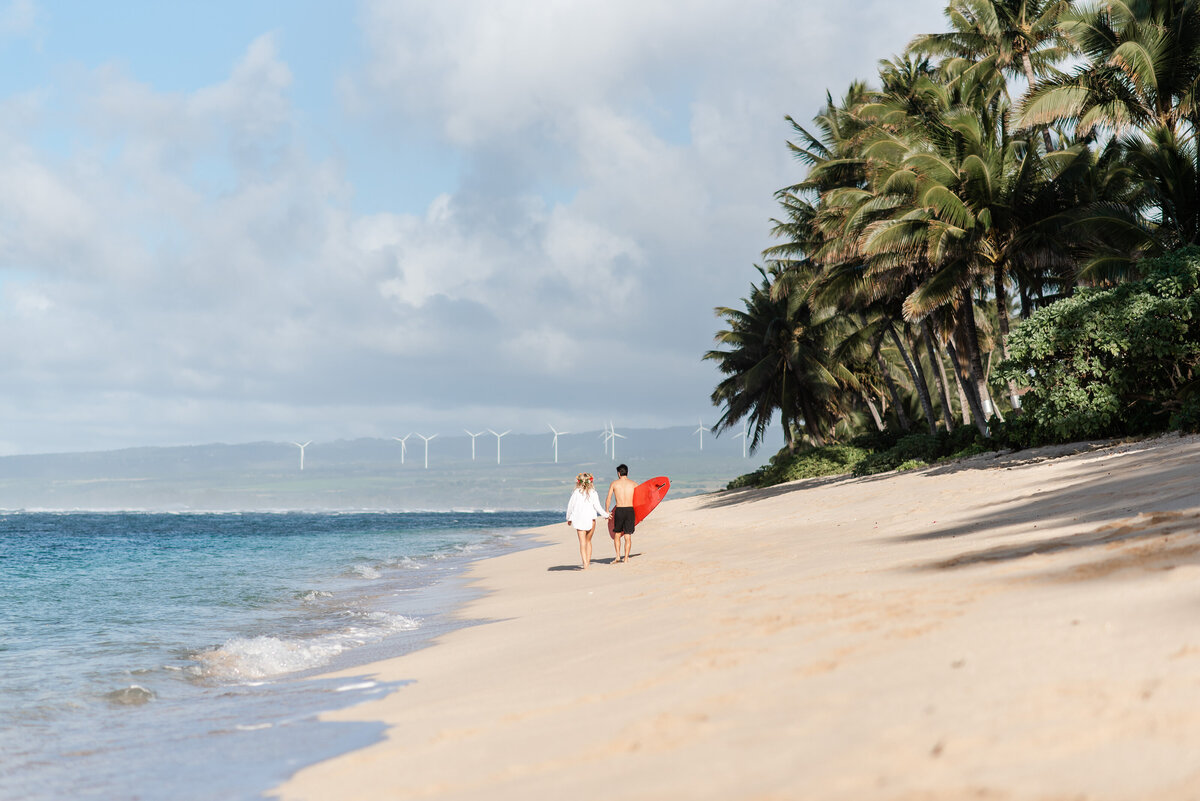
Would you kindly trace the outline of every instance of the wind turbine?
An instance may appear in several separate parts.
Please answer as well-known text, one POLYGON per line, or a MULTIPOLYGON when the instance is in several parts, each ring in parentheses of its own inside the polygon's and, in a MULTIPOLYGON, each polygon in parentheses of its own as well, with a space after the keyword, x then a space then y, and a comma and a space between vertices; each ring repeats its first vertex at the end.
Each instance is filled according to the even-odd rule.
POLYGON ((406 440, 414 435, 411 433, 402 438, 398 437, 391 437, 393 439, 401 444, 401 463, 404 464, 406 452, 406 440))
POLYGON ((734 435, 734 439, 740 437, 743 441, 742 446, 743 454, 743 458, 747 458, 747 441, 748 437, 747 432, 747 427, 745 419, 743 419, 743 430, 739 433, 734 435))
POLYGON ((605 455, 608 455, 609 451, 609 443, 612 439, 607 422, 604 426, 600 435, 604 440, 604 445, 605 455))
POLYGON ((699 427, 692 434, 700 434, 700 444, 699 448, 701 452, 703 449, 703 435, 706 429, 707 428, 703 425, 702 418, 698 418, 699 423, 699 427))
POLYGON ((472 453, 472 461, 475 461, 476 453, 475 442, 477 437, 481 435, 486 432, 473 433, 468 430, 464 429, 464 431, 467 435, 471 437, 472 453))
POLYGON ((558 464, 558 437, 570 433, 566 431, 559 432, 551 425, 548 426, 553 433, 554 461, 558 464))
POLYGON ((610 420, 609 427, 609 434, 612 444, 611 458, 615 461, 615 456, 616 438, 625 438, 625 436, 619 434, 615 431, 615 427, 610 420))
POLYGON ((425 447, 424 460, 424 466, 426 470, 428 467, 428 444, 432 439, 436 438, 437 434, 426 437, 418 433, 417 436, 424 440, 425 447))
POLYGON ((502 437, 508 434, 512 430, 507 430, 502 433, 498 433, 493 430, 489 429, 487 431, 497 437, 497 464, 500 464, 500 441, 502 437))
POLYGON ((300 470, 303 471, 304 469, 304 459, 305 449, 312 441, 308 441, 302 444, 297 442, 291 443, 295 445, 300 449, 300 470))

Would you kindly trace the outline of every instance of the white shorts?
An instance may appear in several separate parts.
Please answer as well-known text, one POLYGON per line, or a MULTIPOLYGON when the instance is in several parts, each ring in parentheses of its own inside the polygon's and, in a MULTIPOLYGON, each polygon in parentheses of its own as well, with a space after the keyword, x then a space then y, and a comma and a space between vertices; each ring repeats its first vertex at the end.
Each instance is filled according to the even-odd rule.
POLYGON ((577 516, 568 522, 577 530, 586 531, 590 530, 594 525, 596 518, 594 515, 584 515, 580 516, 577 516))

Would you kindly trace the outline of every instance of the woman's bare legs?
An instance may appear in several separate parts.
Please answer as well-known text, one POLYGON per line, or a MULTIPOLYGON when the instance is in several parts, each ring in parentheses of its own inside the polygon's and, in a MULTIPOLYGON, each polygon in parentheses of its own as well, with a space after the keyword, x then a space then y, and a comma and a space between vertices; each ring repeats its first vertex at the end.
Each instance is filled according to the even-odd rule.
POLYGON ((579 540, 579 544, 582 568, 587 569, 590 562, 590 532, 576 529, 579 540))
POLYGON ((586 562, 590 564, 592 553, 592 538, 596 529, 596 525, 594 522, 592 527, 586 534, 586 562))

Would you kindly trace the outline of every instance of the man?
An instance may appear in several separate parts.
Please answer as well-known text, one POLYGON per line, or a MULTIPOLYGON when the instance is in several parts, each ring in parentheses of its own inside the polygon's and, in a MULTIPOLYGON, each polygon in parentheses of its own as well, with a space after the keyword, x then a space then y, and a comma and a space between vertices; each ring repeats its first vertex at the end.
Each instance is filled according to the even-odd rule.
POLYGON ((635 515, 633 507, 633 497, 636 483, 627 477, 628 469, 625 464, 621 464, 616 469, 619 478, 611 483, 606 498, 604 506, 607 510, 611 501, 615 498, 616 504, 612 511, 614 531, 614 548, 617 553, 613 563, 626 561, 632 550, 632 537, 635 526, 635 515))

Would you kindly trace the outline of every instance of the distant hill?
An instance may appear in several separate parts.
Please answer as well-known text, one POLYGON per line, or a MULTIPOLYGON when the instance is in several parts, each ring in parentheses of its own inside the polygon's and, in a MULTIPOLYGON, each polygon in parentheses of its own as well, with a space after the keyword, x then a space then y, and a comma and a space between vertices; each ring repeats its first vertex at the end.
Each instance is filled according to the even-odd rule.
POLYGON ((438 436, 429 443, 429 468, 424 468, 425 444, 415 436, 408 439, 402 461, 402 444, 392 439, 366 439, 314 442, 305 449, 304 471, 299 470, 299 450, 294 444, 273 442, 123 449, 114 451, 0 457, 0 509, 174 510, 417 509, 553 509, 564 506, 576 473, 585 470, 596 473, 598 486, 605 489, 618 461, 627 463, 635 480, 666 474, 672 478, 672 498, 714 490, 762 463, 781 443, 768 442, 757 455, 744 460, 740 439, 705 433, 703 451, 693 427, 618 430, 616 461, 606 454, 602 431, 560 435, 556 465, 551 434, 511 434, 502 438, 498 465, 496 437, 488 433, 476 438, 473 461, 470 436, 438 436))

